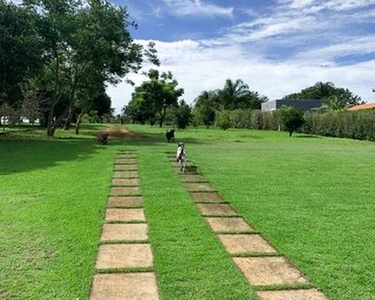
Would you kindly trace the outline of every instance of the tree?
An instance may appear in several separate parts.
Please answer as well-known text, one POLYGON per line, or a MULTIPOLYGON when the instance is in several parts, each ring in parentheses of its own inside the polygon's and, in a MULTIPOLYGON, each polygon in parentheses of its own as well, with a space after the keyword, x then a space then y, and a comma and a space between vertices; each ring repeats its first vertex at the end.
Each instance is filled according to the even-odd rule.
POLYGON ((219 111, 216 123, 217 127, 218 126, 225 131, 226 130, 232 127, 231 117, 230 115, 230 111, 226 110, 219 111))
POLYGON ((217 91, 204 91, 195 99, 194 104, 195 102, 193 113, 196 121, 200 124, 204 124, 207 128, 207 129, 215 123, 215 119, 216 115, 215 108, 218 109, 218 105, 215 101, 217 95, 217 91))
POLYGON ((177 88, 178 84, 177 80, 173 79, 173 76, 171 72, 163 72, 161 75, 156 69, 150 69, 147 75, 149 79, 141 84, 141 85, 135 88, 135 92, 133 93, 131 101, 125 110, 126 114, 139 122, 158 120, 159 122, 159 127, 162 127, 166 114, 168 108, 177 106, 179 97, 183 95, 184 91, 182 88, 177 88))
POLYGON ((155 54, 151 49, 147 54, 141 45, 134 43, 127 29, 133 22, 129 21, 126 9, 111 4, 105 0, 24 0, 28 6, 38 13, 39 19, 39 32, 45 43, 44 59, 45 69, 43 73, 44 81, 49 84, 42 86, 51 90, 51 96, 49 100, 49 111, 47 125, 47 134, 53 136, 56 129, 65 117, 70 119, 77 97, 77 93, 82 85, 87 69, 92 69, 102 74, 106 83, 115 84, 129 72, 140 70, 143 54, 149 57, 155 54), (65 108, 61 114, 56 114, 56 107, 63 102, 65 108))
POLYGON ((356 105, 363 103, 358 95, 354 95, 349 89, 342 88, 338 88, 331 82, 318 82, 314 85, 306 88, 297 93, 290 94, 283 97, 283 99, 294 99, 298 100, 311 99, 316 99, 323 100, 330 99, 335 101, 335 107, 343 108, 347 106, 351 106, 356 105), (334 96, 337 98, 330 98, 334 96))
POLYGON ((6 2, 5 0, 0 0, 0 93, 0 105, 6 103, 15 108, 20 108, 23 100, 25 87, 30 79, 35 76, 42 66, 41 53, 41 40, 36 30, 35 21, 35 15, 32 10, 6 2))
POLYGON ((301 127, 304 123, 305 122, 304 117, 304 113, 302 110, 292 107, 283 105, 281 108, 281 119, 290 135, 288 136, 292 137, 292 134, 301 127))
POLYGON ((331 95, 331 96, 324 99, 324 102, 325 104, 329 110, 341 110, 345 108, 344 102, 341 102, 337 96, 338 95, 331 95))
POLYGON ((22 117, 24 117, 28 119, 31 124, 34 124, 36 119, 38 119, 40 114, 39 111, 39 104, 40 104, 38 96, 38 92, 35 85, 35 81, 34 83, 33 81, 28 84, 28 87, 24 94, 24 98, 21 109, 21 113, 22 117))
POLYGON ((178 128, 181 129, 185 129, 189 124, 191 117, 191 109, 189 105, 183 100, 181 100, 178 106, 174 110, 174 121, 178 128))
POLYGON ((248 85, 244 83, 241 79, 237 79, 234 83, 231 79, 227 79, 223 89, 218 91, 217 95, 216 100, 220 105, 224 109, 230 110, 239 109, 260 109, 262 103, 268 100, 268 98, 260 95, 256 92, 250 91, 248 85))

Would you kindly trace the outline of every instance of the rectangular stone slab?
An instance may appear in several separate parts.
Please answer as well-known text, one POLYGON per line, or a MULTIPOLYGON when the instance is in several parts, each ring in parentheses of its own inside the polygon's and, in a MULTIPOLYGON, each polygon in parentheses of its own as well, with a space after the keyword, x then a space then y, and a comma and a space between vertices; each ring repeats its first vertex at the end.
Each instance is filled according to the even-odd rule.
POLYGON ((141 193, 140 188, 141 187, 112 187, 110 190, 110 195, 114 196, 127 195, 136 195, 141 193))
POLYGON ((148 229, 147 224, 103 224, 102 231, 100 240, 103 241, 144 241, 148 239, 147 231, 148 229))
POLYGON ((214 188, 208 183, 185 183, 184 185, 187 190, 190 191, 214 191, 214 188))
POLYGON ((207 217, 206 220, 209 224, 213 231, 230 232, 252 231, 254 231, 252 227, 247 224, 242 218, 221 218, 207 217))
POLYGON ((190 193, 191 196, 195 202, 222 202, 223 200, 221 196, 217 192, 207 193, 197 192, 195 193, 190 193))
POLYGON ((291 290, 269 291, 257 291, 257 294, 259 298, 259 300, 286 300, 284 299, 293 300, 329 300, 329 298, 327 297, 321 292, 316 289, 302 289, 300 290, 291 290))
POLYGON ((229 204, 197 204, 198 208, 203 215, 221 215, 225 216, 230 215, 235 215, 236 213, 229 204))
POLYGON ((149 244, 107 244, 105 245, 100 245, 99 248, 98 255, 96 263, 96 268, 99 269, 128 268, 132 268, 153 267, 153 258, 151 248, 149 244))
POLYGON ((138 186, 139 184, 139 179, 135 178, 131 179, 113 179, 112 182, 112 186, 138 186))
POLYGON ((238 267, 244 274, 246 278, 251 285, 275 285, 296 284, 300 284, 308 282, 303 276, 298 269, 294 267, 283 257, 234 257, 233 259, 238 267))
POLYGON ((194 174, 188 174, 184 175, 180 175, 180 179, 184 182, 202 182, 207 181, 202 175, 194 174))
POLYGON ((138 171, 116 171, 114 172, 113 173, 113 178, 124 178, 122 179, 129 178, 139 178, 139 176, 138 171))
POLYGON ((94 276, 94 278, 90 296, 90 300, 141 300, 159 300, 159 298, 155 273, 140 273, 106 274, 98 274, 94 276))
POLYGON ((120 170, 129 171, 137 171, 138 169, 137 170, 137 165, 129 165, 117 164, 115 165, 114 166, 114 171, 122 171, 120 170))
POLYGON ((219 234, 218 237, 223 244, 225 248, 228 252, 232 254, 241 253, 277 253, 277 251, 265 240, 258 234, 219 234))
POLYGON ((143 198, 138 196, 132 196, 130 197, 109 197, 108 199, 108 203, 106 203, 110 206, 124 206, 128 207, 133 206, 139 206, 143 205, 143 198))
POLYGON ((115 160, 115 164, 137 164, 137 160, 136 159, 128 158, 119 158, 115 160))
POLYGON ((137 157, 135 156, 126 156, 120 155, 122 156, 116 156, 115 162, 118 160, 123 160, 123 159, 127 160, 131 159, 132 160, 137 160, 137 157))
POLYGON ((146 221, 143 209, 112 209, 108 208, 106 211, 106 215, 105 220, 108 221, 114 221, 112 222, 119 221, 125 222, 136 221, 146 221))

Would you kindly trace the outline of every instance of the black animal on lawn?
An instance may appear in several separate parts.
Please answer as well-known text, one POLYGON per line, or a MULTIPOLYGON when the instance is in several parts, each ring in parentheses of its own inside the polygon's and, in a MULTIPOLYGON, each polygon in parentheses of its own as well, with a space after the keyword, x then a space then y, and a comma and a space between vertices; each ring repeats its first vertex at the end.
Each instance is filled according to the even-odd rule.
POLYGON ((175 131, 176 130, 172 129, 168 131, 167 131, 165 135, 168 142, 168 143, 173 139, 174 142, 174 135, 175 131))

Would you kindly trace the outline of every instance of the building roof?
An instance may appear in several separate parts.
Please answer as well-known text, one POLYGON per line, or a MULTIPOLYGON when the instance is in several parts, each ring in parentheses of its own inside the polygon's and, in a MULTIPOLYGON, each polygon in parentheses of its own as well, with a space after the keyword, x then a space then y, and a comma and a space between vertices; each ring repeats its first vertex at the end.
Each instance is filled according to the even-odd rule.
POLYGON ((375 109, 375 103, 366 103, 368 104, 364 104, 353 106, 347 109, 350 111, 362 110, 369 109, 375 109))

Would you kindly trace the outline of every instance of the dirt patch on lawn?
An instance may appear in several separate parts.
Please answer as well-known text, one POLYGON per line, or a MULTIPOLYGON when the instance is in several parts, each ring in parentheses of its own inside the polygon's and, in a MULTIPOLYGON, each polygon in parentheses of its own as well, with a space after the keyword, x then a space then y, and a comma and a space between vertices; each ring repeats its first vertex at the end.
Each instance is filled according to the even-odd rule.
POLYGON ((130 131, 123 127, 117 126, 113 127, 107 128, 106 129, 100 132, 101 133, 106 133, 110 136, 108 137, 117 138, 144 138, 145 136, 139 133, 134 132, 130 131))

